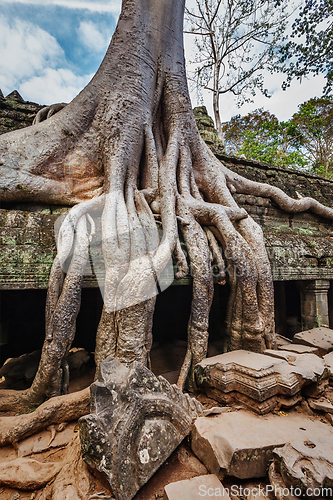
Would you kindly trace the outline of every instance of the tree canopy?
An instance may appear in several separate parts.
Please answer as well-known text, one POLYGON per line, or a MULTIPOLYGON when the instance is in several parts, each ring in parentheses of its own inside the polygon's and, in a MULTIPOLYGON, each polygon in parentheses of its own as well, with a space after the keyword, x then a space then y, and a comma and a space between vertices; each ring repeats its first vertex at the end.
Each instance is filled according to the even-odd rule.
POLYGON ((262 73, 264 69, 273 70, 276 66, 280 47, 283 41, 288 18, 288 0, 281 0, 278 5, 270 0, 196 0, 195 9, 187 9, 187 17, 189 24, 187 32, 195 35, 195 41, 197 52, 194 60, 195 66, 194 74, 192 78, 198 88, 205 88, 212 91, 215 122, 219 137, 223 141, 219 104, 219 99, 222 94, 230 93, 235 96, 239 105, 250 100, 258 90, 267 96, 262 73))
POLYGON ((286 89, 294 78, 300 80, 310 74, 317 75, 321 73, 326 77, 326 83, 324 89, 324 94, 328 95, 332 92, 333 76, 333 0, 305 0, 300 9, 299 15, 292 26, 292 32, 286 44, 283 45, 280 50, 281 56, 280 61, 287 75, 287 80, 283 83, 283 88, 286 89))

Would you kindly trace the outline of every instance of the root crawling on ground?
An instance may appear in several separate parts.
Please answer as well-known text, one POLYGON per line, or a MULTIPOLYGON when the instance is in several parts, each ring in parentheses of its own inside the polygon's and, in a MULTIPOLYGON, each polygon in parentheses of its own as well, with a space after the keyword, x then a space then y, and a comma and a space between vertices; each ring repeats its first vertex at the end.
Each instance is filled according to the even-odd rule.
POLYGON ((213 292, 211 262, 219 267, 219 282, 229 281, 231 292, 228 306, 226 350, 243 348, 259 352, 275 346, 273 281, 261 229, 245 211, 237 206, 232 194, 241 193, 270 197, 285 210, 295 212, 309 209, 325 217, 333 218, 333 210, 311 199, 293 200, 277 188, 247 180, 224 167, 206 147, 196 127, 187 87, 183 49, 184 0, 123 0, 122 13, 107 53, 95 77, 73 101, 50 118, 29 128, 2 135, 0 139, 0 159, 2 164, 1 199, 9 202, 15 200, 74 205, 63 222, 58 236, 58 253, 51 270, 46 311, 46 335, 39 369, 31 388, 17 395, 4 397, 0 403, 0 409, 8 408, 15 400, 22 408, 42 403, 46 397, 57 396, 66 390, 66 358, 75 334, 75 323, 80 305, 83 274, 89 252, 89 244, 95 235, 94 212, 101 211, 102 243, 105 267, 104 306, 97 333, 95 357, 97 366, 108 355, 115 356, 127 365, 135 359, 149 365, 153 311, 163 272, 173 252, 178 262, 177 279, 185 275, 190 267, 193 275, 193 297, 188 328, 188 348, 178 383, 182 389, 187 379, 193 388, 192 367, 206 356, 208 340, 208 321, 213 292), (163 232, 161 236, 156 227, 156 219, 160 219, 163 232), (187 256, 179 240, 179 233, 183 237, 187 256))

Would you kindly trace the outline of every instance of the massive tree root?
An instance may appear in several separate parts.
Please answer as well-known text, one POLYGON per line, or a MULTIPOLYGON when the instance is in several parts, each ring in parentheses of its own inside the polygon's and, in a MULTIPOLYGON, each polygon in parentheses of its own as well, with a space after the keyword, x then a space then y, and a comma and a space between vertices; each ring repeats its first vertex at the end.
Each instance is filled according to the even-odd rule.
POLYGON ((21 200, 74 205, 63 222, 58 236, 58 253, 51 270, 46 311, 46 335, 39 370, 30 389, 2 398, 0 408, 26 407, 43 402, 45 398, 58 395, 66 389, 67 379, 66 357, 74 337, 76 316, 79 310, 83 272, 88 258, 89 244, 95 233, 94 212, 101 211, 102 242, 105 267, 104 306, 97 334, 95 356, 97 365, 110 354, 126 364, 137 360, 149 365, 153 310, 163 272, 173 252, 178 264, 176 278, 180 278, 190 270, 193 276, 193 297, 188 329, 188 347, 178 384, 182 389, 187 379, 193 387, 192 367, 206 356, 208 341, 208 321, 213 291, 211 264, 219 266, 219 282, 229 281, 231 291, 228 308, 226 350, 243 348, 259 352, 274 346, 274 308, 272 276, 261 229, 246 212, 238 207, 233 197, 233 193, 249 193, 274 199, 285 211, 294 212, 310 209, 324 217, 333 218, 333 210, 311 199, 293 200, 276 188, 247 180, 224 167, 206 147, 197 130, 187 89, 182 38, 183 0, 124 0, 120 19, 104 61, 93 79, 77 98, 49 119, 26 129, 3 135, 0 139, 1 181, 1 199, 5 201, 21 200), (161 223, 164 233, 160 236, 156 225, 157 218, 161 223), (181 233, 187 250, 185 255, 179 239, 181 233))

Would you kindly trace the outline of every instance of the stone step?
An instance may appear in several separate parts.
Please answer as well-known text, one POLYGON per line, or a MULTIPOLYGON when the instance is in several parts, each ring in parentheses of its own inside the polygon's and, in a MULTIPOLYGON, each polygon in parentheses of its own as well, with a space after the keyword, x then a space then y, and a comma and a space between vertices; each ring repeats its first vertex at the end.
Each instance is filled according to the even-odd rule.
POLYGON ((209 417, 201 417, 196 420, 193 427, 191 447, 194 452, 212 474, 216 474, 222 480, 225 475, 234 476, 240 479, 265 477, 269 462, 272 458, 274 448, 281 447, 288 443, 296 440, 303 441, 320 439, 326 441, 333 449, 333 429, 330 425, 317 421, 313 421, 310 417, 302 416, 293 413, 282 415, 273 415, 259 416, 244 410, 236 412, 226 413, 209 417))

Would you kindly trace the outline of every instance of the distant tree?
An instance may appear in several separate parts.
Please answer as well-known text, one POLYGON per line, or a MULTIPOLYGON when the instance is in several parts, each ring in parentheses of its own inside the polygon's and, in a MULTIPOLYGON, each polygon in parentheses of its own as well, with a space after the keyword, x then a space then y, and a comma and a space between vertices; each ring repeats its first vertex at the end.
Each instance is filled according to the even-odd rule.
POLYGON ((284 64, 287 75, 287 79, 282 88, 287 88, 295 77, 299 80, 310 74, 316 75, 320 73, 324 74, 326 79, 326 84, 324 88, 324 95, 328 95, 332 92, 333 74, 333 0, 305 0, 300 10, 299 16, 292 26, 292 33, 288 41, 281 49, 281 57, 280 62, 284 64))
POLYGON ((198 88, 202 87, 213 91, 213 105, 215 122, 219 137, 223 141, 219 102, 220 95, 230 92, 236 97, 239 105, 245 102, 250 102, 258 89, 265 95, 269 95, 264 86, 262 69, 274 70, 281 44, 284 39, 284 33, 288 17, 288 0, 282 0, 277 3, 270 0, 196 0, 196 8, 186 10, 188 20, 190 28, 185 32, 194 34, 197 51, 194 62, 196 66, 193 78, 198 88))
POLYGON ((296 128, 301 137, 303 149, 308 160, 316 172, 327 177, 332 177, 333 173, 333 97, 322 97, 320 98, 313 98, 299 105, 299 111, 293 115, 291 122, 296 128))
POLYGON ((307 160, 302 151, 302 137, 295 123, 291 122, 279 122, 276 116, 261 108, 245 116, 238 115, 234 117, 228 122, 222 125, 225 136, 227 152, 231 153, 242 154, 247 158, 254 159, 279 166, 299 168, 303 167, 307 164, 307 160))

